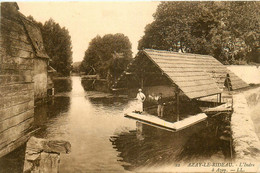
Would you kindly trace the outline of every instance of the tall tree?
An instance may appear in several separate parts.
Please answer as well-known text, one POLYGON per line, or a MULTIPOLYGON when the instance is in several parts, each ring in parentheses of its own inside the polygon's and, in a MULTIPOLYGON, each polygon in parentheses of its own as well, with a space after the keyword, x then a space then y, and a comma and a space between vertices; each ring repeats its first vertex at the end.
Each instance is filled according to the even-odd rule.
POLYGON ((50 19, 43 24, 40 22, 35 21, 32 16, 27 17, 37 24, 41 30, 44 46, 46 50, 47 53, 51 59, 50 64, 57 72, 64 76, 66 76, 70 75, 70 71, 72 70, 72 65, 71 67, 72 61, 72 48, 71 37, 68 30, 64 27, 62 27, 52 19, 50 19))
POLYGON ((145 27, 145 34, 139 42, 138 49, 147 48, 164 49, 166 50, 181 51, 204 54, 210 54, 224 63, 229 64, 238 63, 253 60, 255 53, 260 45, 259 41, 260 27, 260 2, 162 2, 158 7, 156 12, 154 15, 154 21, 145 27))
POLYGON ((95 73, 93 74, 98 74, 103 78, 108 78, 112 80, 116 79, 123 71, 132 58, 131 44, 128 38, 128 37, 123 34, 119 33, 115 34, 109 34, 102 36, 104 37, 97 36, 90 41, 88 49, 85 51, 85 55, 81 65, 81 69, 82 69, 88 74, 95 73))

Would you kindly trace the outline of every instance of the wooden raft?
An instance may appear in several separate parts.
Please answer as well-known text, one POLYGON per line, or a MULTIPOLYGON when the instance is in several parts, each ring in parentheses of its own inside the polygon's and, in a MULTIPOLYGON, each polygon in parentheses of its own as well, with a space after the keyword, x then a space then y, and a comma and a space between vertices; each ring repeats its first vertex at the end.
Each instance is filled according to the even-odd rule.
POLYGON ((221 112, 231 112, 232 110, 232 103, 226 103, 224 104, 223 104, 219 106, 211 108, 208 108, 203 111, 204 113, 209 114, 215 114, 221 112))
POLYGON ((169 122, 162 119, 156 116, 155 116, 148 114, 127 113, 126 113, 125 116, 125 117, 129 118, 134 119, 148 125, 166 130, 174 132, 181 130, 190 126, 198 123, 206 119, 207 117, 208 116, 204 113, 202 113, 192 116, 189 117, 177 122, 169 122))

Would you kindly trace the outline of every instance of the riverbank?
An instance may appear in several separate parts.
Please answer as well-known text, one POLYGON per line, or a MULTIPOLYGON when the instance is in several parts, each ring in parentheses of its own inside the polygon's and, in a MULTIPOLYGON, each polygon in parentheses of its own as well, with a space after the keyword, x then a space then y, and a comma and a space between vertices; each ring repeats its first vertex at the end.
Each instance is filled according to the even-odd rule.
POLYGON ((260 160, 260 152, 259 129, 260 123, 259 116, 260 112, 257 110, 260 104, 260 87, 249 90, 233 95, 233 107, 234 111, 232 115, 231 121, 231 125, 233 141, 233 145, 235 152, 235 157, 237 162, 242 161, 250 161, 255 162, 260 160))

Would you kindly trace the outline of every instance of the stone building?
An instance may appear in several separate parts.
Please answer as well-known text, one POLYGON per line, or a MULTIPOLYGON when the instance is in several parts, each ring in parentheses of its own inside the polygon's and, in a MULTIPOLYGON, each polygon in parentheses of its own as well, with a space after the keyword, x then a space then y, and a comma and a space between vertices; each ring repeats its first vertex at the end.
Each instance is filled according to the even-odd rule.
POLYGON ((34 118, 34 105, 35 99, 47 97, 47 72, 48 60, 49 58, 44 49, 42 37, 40 30, 37 26, 18 11, 19 8, 16 2, 3 2, 1 5, 1 24, 0 47, 0 125, 0 157, 12 151, 24 143, 28 138, 32 129, 34 118))

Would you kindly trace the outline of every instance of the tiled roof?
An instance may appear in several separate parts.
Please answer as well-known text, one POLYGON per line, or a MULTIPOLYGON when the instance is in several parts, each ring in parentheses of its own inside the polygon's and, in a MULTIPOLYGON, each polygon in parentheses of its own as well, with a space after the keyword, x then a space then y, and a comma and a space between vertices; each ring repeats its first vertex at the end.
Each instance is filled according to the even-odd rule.
POLYGON ((146 56, 156 63, 159 68, 164 72, 166 76, 180 88, 186 96, 187 96, 191 99, 196 98, 222 93, 215 82, 200 66, 205 64, 203 63, 207 61, 211 61, 211 57, 201 57, 201 55, 197 55, 197 58, 195 55, 178 53, 174 52, 167 51, 149 50, 145 49, 144 52, 146 56))
POLYGON ((25 28, 31 41, 35 51, 37 57, 42 58, 49 58, 49 56, 47 54, 43 44, 43 40, 41 32, 39 27, 33 22, 29 20, 23 14, 19 13, 20 17, 25 28))
MULTIPOLYGON (((226 67, 213 57, 208 55, 204 55, 185 53, 179 53, 170 51, 156 50, 150 49, 146 49, 138 52, 144 55, 152 61, 172 83, 176 84, 185 95, 191 99, 196 98, 204 97, 221 93, 221 88, 223 88, 227 72, 230 76, 233 89, 243 88, 248 86, 243 80, 236 76, 233 72, 229 71, 226 67)), ((118 85, 117 84, 127 72, 126 70, 117 81, 114 86, 118 85)), ((134 68, 131 62, 127 70, 134 68)), ((133 60, 136 61, 137 59, 133 60)))
MULTIPOLYGON (((249 86, 241 79, 228 69, 221 63, 213 57, 208 55, 204 55, 184 53, 180 53, 168 51, 155 50, 147 49, 143 51, 167 73, 175 73, 175 76, 181 74, 186 77, 188 82, 189 78, 193 81, 201 78, 202 73, 205 72, 213 79, 219 88, 223 87, 227 72, 230 76, 231 82, 232 82, 232 86, 234 90, 241 88, 249 86)), ((206 84, 208 83, 202 82, 206 84)))

